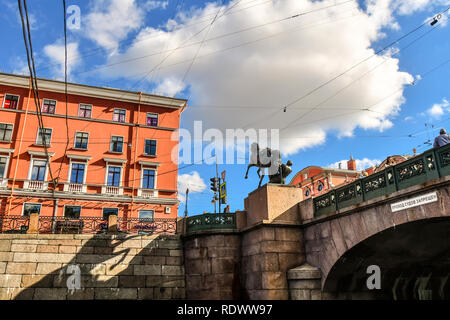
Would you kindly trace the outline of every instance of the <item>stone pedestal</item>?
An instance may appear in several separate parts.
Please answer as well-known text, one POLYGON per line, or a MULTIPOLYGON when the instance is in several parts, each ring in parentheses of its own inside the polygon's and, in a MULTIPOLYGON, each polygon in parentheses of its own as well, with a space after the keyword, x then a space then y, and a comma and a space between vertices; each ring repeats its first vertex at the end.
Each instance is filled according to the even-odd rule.
POLYGON ((39 230, 39 214, 35 213, 31 213, 33 214, 30 214, 29 223, 29 227, 27 231, 28 234, 38 234, 39 230))
POLYGON ((118 232, 117 223, 117 215, 114 214, 110 214, 108 217, 108 233, 114 234, 118 232))
POLYGON ((290 300, 322 300, 321 281, 321 274, 319 269, 310 265, 306 263, 296 268, 288 270, 287 276, 289 287, 290 300))
POLYGON ((245 211, 247 212, 245 222, 246 226, 249 227, 262 222, 268 223, 277 222, 282 222, 299 223, 300 219, 298 206, 299 202, 303 200, 302 190, 294 186, 274 184, 267 184, 251 192, 245 200, 245 211))

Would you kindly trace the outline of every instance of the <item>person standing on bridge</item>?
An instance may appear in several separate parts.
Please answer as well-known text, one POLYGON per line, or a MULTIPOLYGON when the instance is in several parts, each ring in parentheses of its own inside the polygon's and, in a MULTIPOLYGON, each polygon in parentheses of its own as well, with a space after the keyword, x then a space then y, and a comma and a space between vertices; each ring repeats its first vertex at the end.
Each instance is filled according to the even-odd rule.
POLYGON ((433 146, 435 148, 441 147, 450 143, 450 136, 447 134, 445 129, 441 129, 440 131, 440 135, 435 138, 433 146))

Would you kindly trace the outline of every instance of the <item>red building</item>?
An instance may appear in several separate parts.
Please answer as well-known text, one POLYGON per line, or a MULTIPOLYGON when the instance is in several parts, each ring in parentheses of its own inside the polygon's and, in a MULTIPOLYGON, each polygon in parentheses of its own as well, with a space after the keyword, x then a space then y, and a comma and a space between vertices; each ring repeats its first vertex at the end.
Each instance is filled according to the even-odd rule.
POLYGON ((28 77, 0 73, 0 215, 28 215, 33 211, 43 216, 66 217, 105 217, 111 214, 131 218, 177 218, 177 161, 172 161, 172 153, 177 157, 178 136, 176 131, 179 127, 181 114, 186 106, 186 100, 176 99, 137 92, 68 83, 67 118, 66 108, 65 83, 58 81, 39 79, 38 84, 40 101, 38 107, 42 110, 43 128, 39 126, 33 95, 28 77))
POLYGON ((359 178, 362 173, 356 170, 356 162, 352 157, 347 163, 347 169, 339 169, 314 166, 309 166, 300 171, 294 176, 289 184, 297 186, 303 189, 303 200, 312 196, 316 197, 325 193, 332 189, 352 182, 359 178))

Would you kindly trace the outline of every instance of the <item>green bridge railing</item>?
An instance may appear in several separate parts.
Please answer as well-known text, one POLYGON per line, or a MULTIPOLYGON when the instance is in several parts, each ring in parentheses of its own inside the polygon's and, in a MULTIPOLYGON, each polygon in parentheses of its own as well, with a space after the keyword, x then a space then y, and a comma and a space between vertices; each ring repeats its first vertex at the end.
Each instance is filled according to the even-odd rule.
POLYGON ((443 177, 450 174, 450 144, 440 148, 430 149, 419 155, 406 161, 364 178, 355 181, 342 187, 332 190, 325 194, 313 199, 314 211, 314 216, 317 217, 329 214, 341 209, 381 196, 438 178, 443 177))
POLYGON ((205 214, 188 217, 186 220, 186 232, 187 234, 200 231, 209 230, 229 230, 236 229, 236 215, 233 213, 225 213, 211 214, 207 213, 209 214, 205 214))

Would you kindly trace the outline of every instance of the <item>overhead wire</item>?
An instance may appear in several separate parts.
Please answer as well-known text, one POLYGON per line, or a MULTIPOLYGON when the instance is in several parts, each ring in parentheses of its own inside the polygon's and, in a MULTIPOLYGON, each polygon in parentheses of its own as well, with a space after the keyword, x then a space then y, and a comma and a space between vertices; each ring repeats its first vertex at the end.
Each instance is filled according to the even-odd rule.
POLYGON ((22 0, 18 0, 19 13, 21 18, 23 37, 26 51, 27 55, 27 60, 33 94, 36 110, 36 114, 38 119, 39 127, 45 155, 47 160, 46 165, 48 169, 54 189, 56 189, 58 183, 55 179, 50 165, 50 157, 48 151, 41 111, 38 86, 35 67, 32 45, 31 36, 30 26, 27 7, 26 0, 22 0), (26 19, 24 19, 24 11, 25 15, 26 19), (22 6, 22 1, 23 1, 23 9, 22 6))

